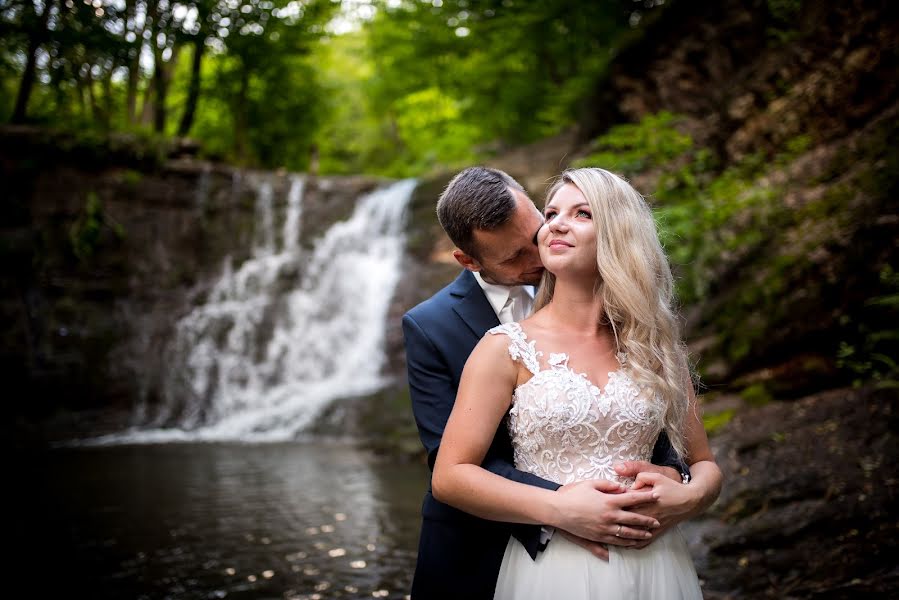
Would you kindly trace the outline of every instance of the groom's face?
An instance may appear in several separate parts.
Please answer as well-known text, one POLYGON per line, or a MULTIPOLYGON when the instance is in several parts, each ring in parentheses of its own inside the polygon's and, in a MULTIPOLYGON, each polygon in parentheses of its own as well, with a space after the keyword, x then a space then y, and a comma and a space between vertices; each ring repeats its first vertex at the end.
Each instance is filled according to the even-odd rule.
POLYGON ((536 235, 543 223, 543 217, 530 200, 523 192, 511 190, 516 201, 515 210, 512 217, 508 222, 493 230, 474 230, 474 239, 478 252, 478 258, 468 257, 469 265, 456 256, 465 267, 479 272, 486 282, 503 285, 539 284, 543 272, 543 268, 536 243, 536 235))

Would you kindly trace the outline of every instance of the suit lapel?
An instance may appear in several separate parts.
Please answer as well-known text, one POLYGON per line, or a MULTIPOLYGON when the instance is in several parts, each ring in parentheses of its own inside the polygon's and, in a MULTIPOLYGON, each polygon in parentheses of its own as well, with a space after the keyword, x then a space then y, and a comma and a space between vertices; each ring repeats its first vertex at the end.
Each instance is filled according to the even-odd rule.
POLYGON ((457 300, 453 307, 454 312, 460 317, 471 330, 474 335, 479 339, 490 329, 500 324, 498 319, 484 293, 472 274, 466 269, 453 283, 450 292, 457 300))

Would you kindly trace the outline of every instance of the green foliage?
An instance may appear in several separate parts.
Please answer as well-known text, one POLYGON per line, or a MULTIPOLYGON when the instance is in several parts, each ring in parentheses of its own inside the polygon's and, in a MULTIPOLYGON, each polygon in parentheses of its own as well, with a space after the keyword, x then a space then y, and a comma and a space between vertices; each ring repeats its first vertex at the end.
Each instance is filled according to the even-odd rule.
POLYGON ((629 23, 634 15, 664 9, 633 5, 629 0, 604 0, 588 3, 572 0, 402 1, 376 0, 370 4, 343 3, 346 19, 372 8, 369 17, 356 17, 358 29, 338 35, 329 31, 329 23, 342 4, 336 0, 199 0, 186 4, 143 0, 62 3, 47 24, 39 20, 40 5, 27 0, 9 0, 16 10, 0 10, 0 108, 10 115, 23 75, 29 38, 44 39, 27 113, 29 121, 78 131, 119 132, 151 131, 168 137, 185 130, 201 142, 203 155, 253 166, 307 169, 312 156, 319 156, 321 173, 366 172, 397 176, 415 175, 477 161, 517 143, 533 141, 573 125, 616 53, 638 31, 629 23))
POLYGON ((842 340, 837 353, 837 363, 840 368, 849 370, 858 377, 855 385, 860 385, 873 375, 880 375, 883 370, 890 374, 894 374, 898 368, 894 358, 878 353, 868 353, 842 340))
MULTIPOLYGON (((672 114, 647 115, 640 123, 616 126, 594 142, 594 152, 578 164, 602 166, 649 182, 649 189, 640 189, 653 201, 661 238, 676 275, 678 297, 682 304, 697 305, 726 294, 727 306, 711 314, 705 325, 715 331, 720 341, 716 351, 732 364, 751 359, 783 328, 791 329, 797 306, 786 299, 840 294, 838 283, 825 281, 809 257, 824 249, 817 247, 825 239, 840 244, 840 232, 857 230, 851 221, 858 213, 847 209, 860 194, 879 199, 896 187, 893 144, 870 139, 871 170, 839 184, 830 182, 826 193, 797 207, 783 202, 790 182, 781 173, 812 146, 811 134, 786 140, 778 153, 751 155, 722 169, 711 150, 695 147, 689 137, 679 130, 684 120, 672 114), (752 270, 740 267, 752 263, 752 270)), ((880 293, 870 298, 833 332, 842 345, 832 347, 837 366, 860 384, 873 381, 882 386, 894 386, 899 378, 895 360, 899 331, 895 324, 899 297, 899 279, 891 267, 880 272, 880 293)), ((750 403, 765 403, 771 395, 761 384, 744 389, 742 394, 750 403)), ((837 172, 827 176, 830 181, 844 174, 846 162, 838 157, 833 160, 837 172)), ((882 139, 892 139, 887 129, 882 139)))
POLYGON ((767 5, 769 13, 775 21, 785 24, 794 23, 799 16, 802 6, 802 0, 767 0, 767 5))
POLYGON ((604 74, 616 48, 631 30, 628 21, 634 7, 617 0, 584 3, 573 0, 501 2, 497 0, 474 3, 463 0, 444 0, 440 2, 378 2, 378 11, 359 35, 364 38, 369 64, 363 77, 365 119, 360 120, 353 148, 328 144, 329 152, 322 155, 322 165, 333 169, 335 155, 351 156, 353 149, 371 157, 367 170, 390 175, 409 175, 477 160, 513 144, 531 141, 559 131, 575 122, 581 103, 604 74))
POLYGON ((772 25, 767 28, 766 32, 770 40, 776 44, 782 44, 793 40, 798 34, 798 28, 800 15, 802 7, 802 0, 767 0, 767 4, 768 12, 772 21, 772 25))
POLYGON ((735 410, 731 409, 726 410, 711 414, 703 414, 703 420, 704 428, 709 436, 717 435, 733 418, 735 414, 735 410))
POLYGON ((751 406, 762 406, 770 402, 773 398, 763 383, 755 383, 743 389, 740 393, 741 397, 751 406))
MULTIPOLYGON (((705 295, 708 278, 705 266, 716 258, 722 247, 732 248, 746 241, 724 227, 738 212, 765 199, 765 191, 754 186, 751 177, 761 166, 761 158, 753 157, 716 175, 716 159, 708 149, 694 147, 692 138, 678 129, 684 119, 667 111, 645 116, 639 123, 617 125, 593 142, 594 152, 575 164, 579 166, 599 166, 622 174, 627 177, 646 172, 657 174, 655 188, 641 191, 651 197, 657 206, 656 215, 662 241, 675 268, 679 268, 679 295, 684 302, 691 302, 705 295)), ((747 235, 757 234, 758 230, 748 229, 747 235)))
POLYGON ((375 155, 382 154, 375 149, 382 138, 378 133, 378 121, 371 111, 362 83, 371 76, 372 66, 366 55, 366 37, 359 31, 326 38, 313 49, 312 59, 319 67, 323 121, 315 140, 320 152, 320 172, 344 174, 365 172, 364 165, 370 163, 375 155))
POLYGON ((693 149, 693 142, 691 137, 677 130, 677 118, 671 112, 663 111, 647 116, 638 123, 616 125, 593 143, 595 149, 589 156, 576 162, 576 166, 597 166, 626 175, 630 175, 660 166, 664 167, 693 149))
POLYGON ((81 214, 71 226, 69 232, 69 237, 73 254, 82 262, 87 262, 95 255, 102 243, 104 231, 111 231, 115 238, 120 240, 124 238, 125 234, 124 228, 105 214, 101 201, 95 192, 88 192, 85 206, 81 214))
MULTIPOLYGON (((865 303, 865 307, 882 312, 887 321, 878 323, 874 326, 870 323, 856 323, 854 341, 841 341, 837 353, 837 365, 853 374, 856 387, 872 380, 879 387, 899 387, 899 363, 894 350, 899 346, 899 325, 894 318, 899 309, 899 275, 891 265, 885 265, 879 275, 882 294, 869 298, 865 303)), ((843 325, 849 325, 849 319, 845 318, 843 325)))
POLYGON ((122 171, 121 176, 122 181, 131 186, 136 186, 142 181, 144 177, 142 173, 133 169, 127 169, 122 171))
POLYGON ((463 108, 460 102, 436 88, 428 88, 410 94, 400 99, 396 104, 398 111, 396 122, 398 135, 404 140, 404 146, 415 162, 409 168, 410 174, 435 167, 473 159, 472 149, 479 135, 478 130, 461 118, 463 108))
POLYGON ((310 0, 300 3, 287 0, 199 0, 186 5, 155 0, 56 3, 52 18, 42 23, 31 0, 11 0, 13 8, 0 10, 0 30, 12 33, 0 43, 0 90, 5 91, 0 108, 12 113, 12 100, 22 85, 29 38, 44 41, 27 110, 28 121, 76 132, 153 132, 160 136, 173 136, 181 127, 181 116, 194 113, 192 133, 205 144, 207 154, 254 166, 304 168, 309 162, 309 151, 322 118, 315 68, 307 61, 311 46, 319 39, 338 6, 333 0, 310 0), (196 83, 201 94, 193 112, 194 96, 189 92, 196 83), (200 59, 198 71, 193 70, 195 53, 200 59))
POLYGON ((810 148, 812 144, 812 139, 809 134, 800 135, 788 140, 785 145, 785 151, 777 156, 780 165, 784 165, 790 162, 810 148))
MULTIPOLYGON (((594 152, 578 162, 579 166, 596 165, 630 176, 640 173, 656 173, 654 189, 643 190, 657 205, 656 216, 663 244, 678 273, 679 297, 686 303, 696 302, 706 295, 713 271, 722 253, 731 254, 764 244, 768 234, 783 216, 779 211, 779 189, 769 185, 759 185, 758 179, 768 168, 785 166, 810 146, 809 136, 800 136, 786 142, 784 151, 772 157, 751 155, 721 171, 717 170, 718 160, 709 149, 695 147, 691 137, 678 129, 683 119, 666 111, 647 116, 638 123, 615 126, 593 143, 594 152)), ((776 276, 769 287, 759 288, 758 293, 776 295, 779 291, 776 276)), ((734 349, 737 358, 749 350, 745 345, 734 349)), ((744 302, 751 304, 759 301, 758 297, 746 297, 744 302)))

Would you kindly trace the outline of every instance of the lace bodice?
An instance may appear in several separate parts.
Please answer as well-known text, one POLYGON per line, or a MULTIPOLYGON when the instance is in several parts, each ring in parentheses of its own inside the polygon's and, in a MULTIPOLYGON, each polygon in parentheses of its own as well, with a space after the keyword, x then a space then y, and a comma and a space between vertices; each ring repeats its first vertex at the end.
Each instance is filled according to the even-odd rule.
POLYGON ((524 365, 534 376, 515 389, 507 422, 512 441, 516 468, 561 484, 590 479, 605 479, 630 485, 634 480, 617 476, 611 466, 625 460, 650 460, 654 445, 662 427, 661 402, 649 389, 638 385, 628 376, 626 365, 609 374, 608 382, 601 390, 582 373, 577 373, 568 366, 569 356, 564 353, 550 353, 545 368, 541 368, 542 351, 537 350, 535 340, 528 340, 519 323, 510 323, 490 329, 488 334, 506 334, 510 340, 508 350, 512 359, 524 365))

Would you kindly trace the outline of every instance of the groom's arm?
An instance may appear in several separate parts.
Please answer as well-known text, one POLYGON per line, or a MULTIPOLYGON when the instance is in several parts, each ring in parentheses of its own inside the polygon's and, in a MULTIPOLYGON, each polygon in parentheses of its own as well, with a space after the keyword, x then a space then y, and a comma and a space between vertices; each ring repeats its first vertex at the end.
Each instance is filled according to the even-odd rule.
MULTIPOLYGON (((405 341, 407 369, 412 408, 422 443, 427 453, 429 469, 433 469, 445 427, 455 401, 457 386, 444 359, 433 343, 414 319, 408 314, 403 317, 403 329, 405 341)), ((519 470, 507 459, 496 454, 502 448, 495 440, 482 465, 485 469, 512 480, 552 490, 558 489, 560 485, 519 470)))
MULTIPOLYGON (((444 430, 456 398, 457 388, 446 362, 429 337, 412 316, 406 314, 402 321, 405 344, 409 386, 412 408, 421 441, 427 453, 429 469, 433 470, 444 430)), ((511 480, 546 489, 557 490, 560 485, 515 468, 511 461, 503 457, 511 450, 507 447, 502 447, 502 440, 506 436, 496 436, 482 464, 485 469, 511 480)), ((513 533, 522 543, 531 555, 535 556, 541 541, 541 526, 513 524, 513 533)))

